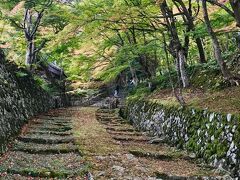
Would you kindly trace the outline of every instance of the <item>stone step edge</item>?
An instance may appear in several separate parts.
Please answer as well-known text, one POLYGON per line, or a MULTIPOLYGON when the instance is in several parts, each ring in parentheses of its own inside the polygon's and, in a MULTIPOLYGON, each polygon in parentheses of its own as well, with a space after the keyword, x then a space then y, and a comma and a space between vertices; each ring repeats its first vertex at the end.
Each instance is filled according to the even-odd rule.
POLYGON ((195 175, 197 176, 192 175, 194 176, 182 176, 170 175, 165 173, 159 172, 155 172, 156 178, 167 180, 217 180, 230 179, 228 180, 232 179, 231 177, 215 176, 205 176, 203 175, 204 176, 195 175))
POLYGON ((28 135, 32 135, 36 134, 43 135, 54 135, 62 137, 61 136, 63 137, 66 136, 71 136, 74 134, 71 132, 66 132, 68 131, 64 132, 52 131, 41 131, 33 130, 35 131, 30 131, 25 134, 28 135))
POLYGON ((21 151, 19 152, 24 152, 30 154, 63 154, 72 153, 76 153, 81 156, 82 156, 82 154, 76 146, 76 148, 60 149, 53 148, 43 149, 39 149, 27 148, 19 147, 15 147, 11 150, 17 152, 21 151))
MULTIPOLYGON (((24 169, 16 170, 18 169, 9 168, 5 171, 6 172, 13 175, 16 174, 27 177, 31 177, 48 178, 75 178, 81 176, 86 176, 86 175, 88 172, 88 167, 82 167, 82 169, 78 172, 74 174, 73 174, 70 172, 61 172, 50 170, 43 170, 39 169, 35 171, 30 169, 24 169)), ((3 173, 5 173, 3 172, 1 172, 1 169, 0 172, 1 173, 3 173)))
POLYGON ((39 138, 23 137, 18 137, 17 139, 20 141, 27 143, 29 142, 39 144, 55 144, 70 143, 74 143, 74 138, 70 138, 58 139, 43 139, 39 138))

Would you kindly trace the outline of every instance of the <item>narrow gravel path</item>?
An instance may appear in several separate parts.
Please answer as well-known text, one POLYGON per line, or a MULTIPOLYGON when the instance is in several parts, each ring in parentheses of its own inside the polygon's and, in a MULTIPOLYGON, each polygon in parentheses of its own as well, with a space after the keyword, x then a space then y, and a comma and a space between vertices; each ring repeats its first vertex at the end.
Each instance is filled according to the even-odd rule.
POLYGON ((160 141, 154 141, 143 133, 139 132, 126 121, 118 116, 117 110, 100 109, 93 107, 71 107, 51 111, 30 121, 23 129, 21 134, 14 142, 9 152, 4 155, 0 160, 0 179, 6 180, 49 179, 95 179, 106 180, 110 179, 115 180, 144 180, 167 179, 224 179, 215 171, 198 164, 185 152, 180 151, 168 146, 160 141))

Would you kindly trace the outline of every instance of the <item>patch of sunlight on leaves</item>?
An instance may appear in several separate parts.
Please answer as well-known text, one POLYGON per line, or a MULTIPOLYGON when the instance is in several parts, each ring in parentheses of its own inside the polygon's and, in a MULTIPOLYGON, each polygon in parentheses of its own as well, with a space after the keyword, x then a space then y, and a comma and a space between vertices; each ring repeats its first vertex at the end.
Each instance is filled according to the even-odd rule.
POLYGON ((17 73, 16 71, 16 76, 20 78, 28 76, 28 74, 20 71, 18 71, 17 73))

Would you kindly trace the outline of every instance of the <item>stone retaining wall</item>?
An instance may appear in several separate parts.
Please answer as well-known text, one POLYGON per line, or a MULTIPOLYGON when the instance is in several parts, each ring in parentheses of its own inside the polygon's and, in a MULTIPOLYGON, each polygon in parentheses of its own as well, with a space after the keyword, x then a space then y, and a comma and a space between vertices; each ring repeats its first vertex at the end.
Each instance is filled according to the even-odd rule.
MULTIPOLYGON (((48 111, 51 108, 62 106, 61 98, 57 97, 52 97, 37 85, 30 74, 22 77, 15 75, 20 71, 15 64, 0 64, 0 154, 6 151, 7 145, 10 141, 10 139, 16 135, 29 118, 42 112, 48 111)), ((28 73, 22 69, 23 73, 28 73)))
POLYGON ((133 100, 127 103, 126 117, 140 130, 145 131, 154 136, 162 137, 170 144, 190 151, 195 153, 197 157, 202 158, 208 163, 215 167, 223 168, 230 172, 235 177, 240 177, 240 116, 210 112, 206 110, 198 110, 193 108, 189 108, 167 107, 155 102, 149 102, 142 100, 133 100))

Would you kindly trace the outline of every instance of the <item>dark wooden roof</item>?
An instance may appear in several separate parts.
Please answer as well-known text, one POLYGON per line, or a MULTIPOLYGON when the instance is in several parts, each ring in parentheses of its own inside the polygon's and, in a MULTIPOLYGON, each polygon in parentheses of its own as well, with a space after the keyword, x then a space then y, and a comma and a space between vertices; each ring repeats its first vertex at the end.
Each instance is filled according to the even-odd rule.
POLYGON ((55 75, 63 78, 67 78, 66 74, 65 74, 63 69, 62 69, 54 63, 49 63, 47 69, 48 67, 48 71, 55 75))

